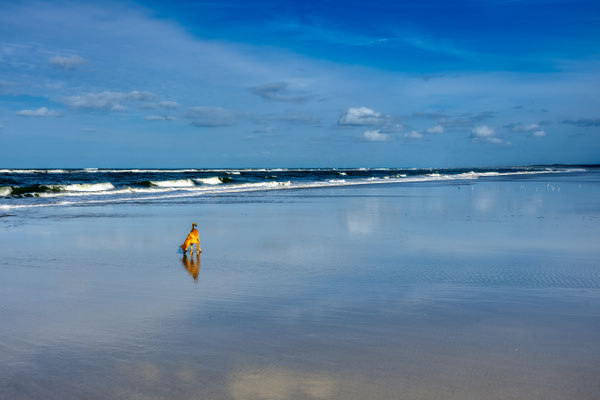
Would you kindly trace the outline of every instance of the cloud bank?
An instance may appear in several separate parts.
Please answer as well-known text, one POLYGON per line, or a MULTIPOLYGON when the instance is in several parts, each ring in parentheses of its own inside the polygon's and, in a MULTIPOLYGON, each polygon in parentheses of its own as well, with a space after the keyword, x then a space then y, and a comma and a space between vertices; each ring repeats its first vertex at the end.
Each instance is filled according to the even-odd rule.
POLYGON ((491 143, 494 144, 502 144, 505 142, 496 136, 495 129, 491 128, 486 125, 480 125, 473 128, 471 137, 474 142, 478 142, 478 141, 491 143))
POLYGON ((404 135, 405 138, 412 139, 420 139, 424 137, 423 134, 415 130, 412 130, 412 131, 405 134, 404 135))
POLYGON ((519 133, 526 133, 534 137, 542 137, 546 136, 545 130, 540 127, 539 124, 535 123, 523 124, 520 123, 516 124, 510 124, 505 127, 512 129, 511 130, 512 132, 519 133))
POLYGON ((64 69, 68 70, 72 70, 77 68, 84 64, 87 61, 78 55, 66 56, 56 55, 48 60, 50 65, 64 69))
POLYGON ((167 115, 148 115, 150 116, 146 116, 145 119, 151 121, 173 121, 177 119, 173 116, 167 115))
POLYGON ((389 140, 389 136, 390 135, 381 133, 378 129, 376 130, 368 130, 364 132, 363 136, 366 141, 373 142, 384 142, 389 140))
POLYGON ((338 121, 338 125, 343 126, 368 126, 383 125, 389 121, 389 117, 383 114, 366 107, 355 107, 357 108, 350 107, 340 117, 338 121))
POLYGON ((17 115, 24 117, 59 117, 63 115, 57 112, 58 111, 49 110, 49 109, 45 107, 41 107, 35 110, 29 109, 22 110, 17 112, 17 115))
POLYGON ((441 125, 435 125, 431 127, 429 127, 426 131, 427 133, 432 134, 442 134, 444 131, 444 127, 441 125))
POLYGON ((145 102, 154 100, 157 96, 151 92, 143 91, 132 91, 127 93, 123 92, 104 91, 97 93, 89 93, 63 98, 62 102, 74 108, 81 109, 103 109, 113 111, 121 111, 128 108, 122 103, 133 102, 145 102))

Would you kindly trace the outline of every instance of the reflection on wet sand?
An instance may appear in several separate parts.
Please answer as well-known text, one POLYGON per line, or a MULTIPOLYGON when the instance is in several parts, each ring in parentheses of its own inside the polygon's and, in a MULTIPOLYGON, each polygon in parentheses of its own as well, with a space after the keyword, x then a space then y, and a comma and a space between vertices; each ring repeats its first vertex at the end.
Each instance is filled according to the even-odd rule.
POLYGON ((329 399, 335 393, 338 382, 326 374, 314 372, 312 373, 280 367, 268 367, 264 369, 259 368, 239 371, 231 376, 229 380, 229 389, 231 398, 236 399, 256 400, 297 398, 316 399, 329 399))
POLYGON ((191 254, 189 258, 185 253, 181 261, 183 265, 188 272, 193 278, 197 283, 200 270, 200 254, 192 255, 191 254))

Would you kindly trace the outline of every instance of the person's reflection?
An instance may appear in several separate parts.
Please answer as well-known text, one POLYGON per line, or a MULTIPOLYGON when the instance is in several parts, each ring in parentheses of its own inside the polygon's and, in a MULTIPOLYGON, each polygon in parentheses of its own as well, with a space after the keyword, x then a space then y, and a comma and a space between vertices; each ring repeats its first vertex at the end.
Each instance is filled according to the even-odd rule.
POLYGON ((188 272, 193 278, 197 283, 200 270, 200 254, 195 255, 191 254, 189 259, 185 253, 182 259, 182 263, 188 272))

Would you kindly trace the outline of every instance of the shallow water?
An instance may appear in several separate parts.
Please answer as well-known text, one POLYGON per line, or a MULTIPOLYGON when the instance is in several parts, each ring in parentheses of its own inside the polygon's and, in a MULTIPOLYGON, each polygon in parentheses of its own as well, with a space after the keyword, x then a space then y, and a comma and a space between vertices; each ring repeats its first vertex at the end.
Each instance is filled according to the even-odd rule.
POLYGON ((600 180, 597 173, 561 176, 481 179, 463 184, 441 182, 228 194, 150 203, 14 210, 0 220, 0 399, 103 399, 126 398, 187 399, 440 399, 595 399, 600 389, 600 246, 600 180), (204 253, 184 258, 177 251, 192 222, 198 222, 204 253))

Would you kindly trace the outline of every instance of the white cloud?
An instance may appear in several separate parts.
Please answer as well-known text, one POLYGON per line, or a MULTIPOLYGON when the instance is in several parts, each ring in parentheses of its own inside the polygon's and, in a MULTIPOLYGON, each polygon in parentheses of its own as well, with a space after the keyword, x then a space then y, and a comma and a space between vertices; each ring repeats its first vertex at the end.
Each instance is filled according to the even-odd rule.
POLYGON ((526 125, 523 128, 524 131, 534 131, 539 129, 539 125, 534 123, 526 125))
POLYGON ((376 142, 388 141, 389 139, 389 135, 387 134, 380 133, 380 131, 378 130, 368 130, 364 132, 363 136, 367 141, 376 142))
POLYGON ((87 61, 78 55, 66 56, 55 55, 47 61, 52 65, 61 68, 71 70, 76 68, 82 65, 87 61))
POLYGON ((495 135, 495 130, 485 125, 479 125, 481 126, 476 126, 472 131, 473 135, 479 138, 487 138, 491 137, 495 135))
POLYGON ((385 123, 389 118, 386 116, 369 108, 365 107, 358 107, 356 108, 348 108, 340 117, 338 121, 338 125, 345 126, 359 126, 380 125, 385 123))
POLYGON ((494 144, 505 144, 503 143, 510 144, 505 142, 500 138, 497 137, 494 129, 486 125, 481 125, 475 127, 472 131, 472 135, 471 137, 474 142, 482 141, 494 144))
POLYGON ((444 131, 444 127, 440 125, 434 125, 426 130, 427 133, 432 134, 442 134, 444 131))
POLYGON ((18 116, 31 117, 58 117, 62 116, 61 114, 53 110, 50 110, 45 107, 41 107, 39 108, 34 110, 28 109, 17 112, 18 116))
POLYGON ((173 116, 165 115, 148 115, 150 116, 146 116, 145 119, 151 121, 172 121, 177 119, 173 116))
POLYGON ((542 137, 546 136, 546 132, 536 123, 529 124, 512 124, 508 126, 514 132, 519 132, 528 133, 532 136, 537 137, 542 137))
POLYGON ((413 139, 419 139, 423 138, 423 134, 415 130, 414 130, 409 133, 404 134, 405 139, 406 138, 413 139))
POLYGON ((134 101, 141 102, 151 101, 156 97, 153 93, 144 91, 118 92, 105 91, 97 93, 90 93, 67 97, 62 100, 65 103, 75 108, 92 109, 108 109, 114 111, 118 111, 125 110, 127 107, 121 103, 134 101))
POLYGON ((159 106, 166 109, 175 109, 179 107, 179 105, 177 102, 173 101, 163 101, 158 103, 159 106))

